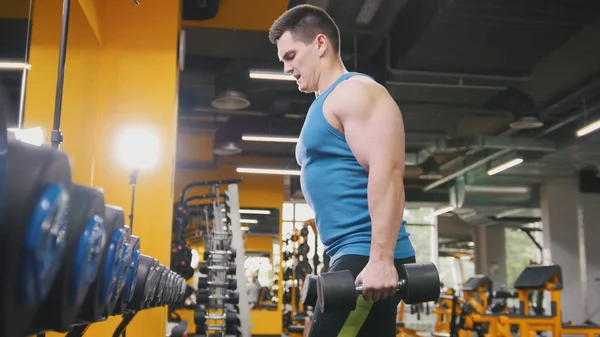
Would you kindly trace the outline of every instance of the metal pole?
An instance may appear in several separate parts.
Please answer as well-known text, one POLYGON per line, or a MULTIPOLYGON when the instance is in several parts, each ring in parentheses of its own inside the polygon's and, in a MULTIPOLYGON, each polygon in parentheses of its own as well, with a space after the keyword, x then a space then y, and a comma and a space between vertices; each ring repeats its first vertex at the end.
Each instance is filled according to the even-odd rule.
POLYGON ((70 0, 63 0, 62 22, 61 33, 58 70, 55 105, 53 129, 51 133, 51 141, 53 148, 59 149, 63 139, 62 133, 60 131, 60 125, 62 109, 62 102, 64 82, 64 77, 66 58, 66 54, 69 24, 70 4, 70 0))

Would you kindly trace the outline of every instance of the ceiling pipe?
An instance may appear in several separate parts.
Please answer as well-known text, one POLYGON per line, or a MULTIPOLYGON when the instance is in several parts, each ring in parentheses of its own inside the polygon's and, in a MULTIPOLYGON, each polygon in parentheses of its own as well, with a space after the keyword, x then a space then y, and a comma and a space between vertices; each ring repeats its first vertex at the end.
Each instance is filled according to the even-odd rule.
POLYGON ((416 70, 412 70, 393 68, 391 62, 391 56, 392 52, 391 43, 391 34, 385 34, 385 45, 386 47, 384 51, 385 57, 385 62, 386 70, 393 75, 404 76, 417 76, 440 77, 448 77, 460 79, 476 79, 500 81, 521 82, 527 82, 532 80, 532 76, 508 76, 502 75, 480 74, 470 73, 450 72, 436 71, 416 70))

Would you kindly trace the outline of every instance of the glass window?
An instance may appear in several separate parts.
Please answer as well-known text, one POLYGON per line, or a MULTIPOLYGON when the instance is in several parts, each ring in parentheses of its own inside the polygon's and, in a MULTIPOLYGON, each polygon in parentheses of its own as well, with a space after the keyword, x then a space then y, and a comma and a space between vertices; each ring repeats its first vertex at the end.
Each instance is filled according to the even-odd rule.
POLYGON ((314 213, 308 204, 304 203, 298 203, 296 204, 295 205, 295 221, 306 221, 310 219, 314 219, 314 213))
POLYGON ((282 216, 283 221, 294 221, 294 204, 292 203, 284 203, 282 209, 282 216))

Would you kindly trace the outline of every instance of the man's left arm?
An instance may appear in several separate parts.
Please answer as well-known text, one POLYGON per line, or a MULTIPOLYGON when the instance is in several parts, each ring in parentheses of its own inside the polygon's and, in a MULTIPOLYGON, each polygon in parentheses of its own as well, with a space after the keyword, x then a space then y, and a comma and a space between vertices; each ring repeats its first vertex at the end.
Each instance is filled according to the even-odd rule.
POLYGON ((345 109, 337 109, 339 119, 343 126, 345 137, 358 162, 368 171, 368 202, 372 225, 372 238, 369 262, 357 279, 357 283, 363 283, 363 297, 367 300, 379 300, 393 296, 396 290, 398 280, 397 271, 394 264, 394 252, 403 216, 405 203, 403 178, 405 169, 405 141, 403 120, 399 108, 386 89, 375 83, 367 83, 359 81, 347 81, 346 85, 348 90, 343 92, 347 98, 343 104, 345 109))

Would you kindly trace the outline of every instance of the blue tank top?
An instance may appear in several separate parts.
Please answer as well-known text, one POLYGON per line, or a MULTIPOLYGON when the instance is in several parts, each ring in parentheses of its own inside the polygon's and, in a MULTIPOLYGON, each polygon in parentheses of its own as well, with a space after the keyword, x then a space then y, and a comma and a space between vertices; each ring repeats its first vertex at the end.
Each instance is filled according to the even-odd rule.
MULTIPOLYGON (((368 76, 363 74, 352 72, 343 75, 314 101, 308 111, 296 148, 296 159, 301 168, 300 182, 304 197, 315 214, 315 220, 320 239, 325 247, 325 252, 331 257, 330 264, 343 255, 351 254, 369 256, 371 243, 371 221, 368 205, 367 193, 368 173, 357 161, 345 139, 344 134, 333 127, 324 117, 323 106, 325 99, 338 84, 354 75, 368 76)), ((394 257, 398 259, 412 257, 415 253, 403 220, 399 219, 402 223, 397 240, 394 257)))

